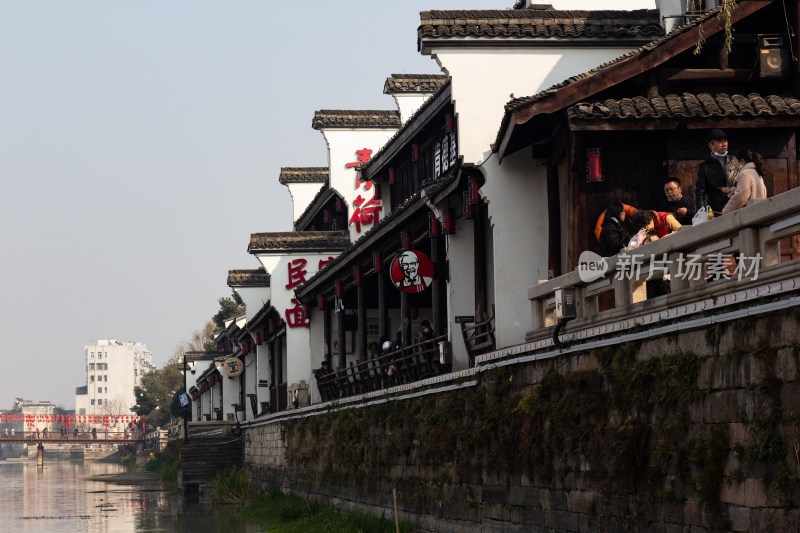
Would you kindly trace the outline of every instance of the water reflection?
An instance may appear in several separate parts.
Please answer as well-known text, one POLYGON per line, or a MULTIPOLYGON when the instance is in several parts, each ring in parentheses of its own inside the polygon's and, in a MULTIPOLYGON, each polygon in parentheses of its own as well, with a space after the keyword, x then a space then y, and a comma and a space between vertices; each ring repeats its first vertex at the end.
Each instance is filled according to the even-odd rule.
POLYGON ((3 532, 43 532, 140 533, 144 532, 199 533, 223 532, 240 533, 255 533, 258 528, 239 519, 238 515, 229 510, 212 509, 204 504, 183 502, 178 494, 163 491, 156 487, 121 485, 87 480, 88 477, 125 471, 121 465, 91 462, 51 461, 45 463, 44 468, 38 468, 34 462, 0 461, 0 525, 3 532))

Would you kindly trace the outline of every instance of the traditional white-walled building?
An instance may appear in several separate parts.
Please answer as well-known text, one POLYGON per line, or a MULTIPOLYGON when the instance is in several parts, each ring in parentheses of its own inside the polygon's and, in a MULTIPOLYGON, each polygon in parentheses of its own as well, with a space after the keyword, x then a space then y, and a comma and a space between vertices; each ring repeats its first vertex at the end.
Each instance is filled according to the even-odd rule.
MULTIPOLYGON (((311 399, 319 398, 312 372, 324 358, 343 371, 374 357, 376 340, 388 337, 409 348, 422 321, 431 321, 442 352, 436 372, 470 366, 476 353, 522 343, 530 323, 530 309, 524 291, 538 280, 550 277, 547 171, 535 149, 511 154, 500 163, 493 146, 510 96, 535 92, 612 60, 664 34, 661 15, 650 1, 597 2, 587 6, 569 2, 507 10, 422 12, 418 36, 419 50, 435 59, 446 75, 391 75, 383 90, 394 97, 399 111, 317 111, 312 126, 326 137, 329 167, 282 168, 280 181, 289 188, 293 202, 294 232, 252 234, 249 251, 258 258, 271 280, 268 301, 252 311, 236 345, 245 349, 243 359, 259 370, 244 379, 239 398, 253 396, 256 404, 262 404, 260 386, 270 389, 270 412, 284 409, 292 386, 311 383, 311 399), (417 294, 397 290, 393 262, 410 249, 429 256, 434 266, 417 294), (633 11, 562 11, 566 8, 646 8, 633 11), (461 330, 470 320, 477 326, 461 330)), ((359 391, 358 376, 377 375, 384 368, 347 376, 339 384, 359 391)), ((409 374, 426 375, 427 368, 409 374)))
POLYGON ((76 388, 75 413, 79 415, 131 415, 130 409, 136 405, 134 386, 141 386, 141 380, 144 375, 155 368, 152 362, 152 354, 145 344, 138 342, 121 342, 114 339, 102 339, 84 347, 85 357, 86 385, 76 388))

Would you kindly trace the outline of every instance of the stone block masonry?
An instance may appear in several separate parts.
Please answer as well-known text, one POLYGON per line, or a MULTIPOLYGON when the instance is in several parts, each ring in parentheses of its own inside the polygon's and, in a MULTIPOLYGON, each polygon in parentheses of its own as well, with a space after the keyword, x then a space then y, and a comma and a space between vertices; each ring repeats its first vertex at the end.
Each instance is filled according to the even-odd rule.
POLYGON ((800 311, 791 311, 720 324, 707 328, 479 372, 475 386, 347 408, 328 403, 317 410, 290 411, 281 418, 255 423, 243 429, 245 464, 252 480, 264 489, 277 487, 309 498, 376 515, 392 516, 392 488, 398 491, 400 515, 420 532, 529 531, 539 528, 558 531, 800 531, 800 380, 800 311))

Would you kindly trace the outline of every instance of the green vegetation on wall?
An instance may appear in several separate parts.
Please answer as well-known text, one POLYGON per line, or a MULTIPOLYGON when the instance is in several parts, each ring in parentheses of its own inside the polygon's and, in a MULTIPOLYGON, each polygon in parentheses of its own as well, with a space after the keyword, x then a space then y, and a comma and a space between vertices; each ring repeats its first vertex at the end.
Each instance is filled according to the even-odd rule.
MULTIPOLYGON (((748 445, 731 449, 728 424, 696 419, 709 391, 698 388, 700 367, 713 358, 729 365, 746 356, 763 362, 768 369, 774 366, 774 350, 763 340, 748 348, 739 348, 730 354, 699 356, 684 352, 642 355, 640 344, 632 343, 586 353, 584 369, 565 373, 561 359, 539 364, 540 378, 530 379, 531 367, 481 373, 478 386, 355 409, 332 408, 327 414, 283 422, 289 463, 296 475, 327 484, 392 486, 422 511, 448 502, 454 485, 478 486, 497 476, 509 483, 524 473, 535 487, 567 486, 580 476, 583 486, 615 498, 592 503, 587 513, 599 522, 611 515, 622 516, 635 525, 645 525, 644 517, 630 508, 695 499, 703 505, 718 530, 729 527, 719 496, 724 485, 743 482, 742 469, 726 475, 725 466, 730 457, 737 457, 744 469, 760 463, 776 473, 767 479, 790 503, 789 493, 800 486, 795 466, 787 464, 787 455, 800 455, 800 418, 783 411, 777 398, 771 411, 748 422, 748 445)), ((782 385, 769 370, 765 377, 747 389, 749 394, 776 399, 782 385)), ((725 329, 717 325, 708 335, 710 345, 717 347, 725 329)), ((466 505, 496 503, 467 496, 466 505)))

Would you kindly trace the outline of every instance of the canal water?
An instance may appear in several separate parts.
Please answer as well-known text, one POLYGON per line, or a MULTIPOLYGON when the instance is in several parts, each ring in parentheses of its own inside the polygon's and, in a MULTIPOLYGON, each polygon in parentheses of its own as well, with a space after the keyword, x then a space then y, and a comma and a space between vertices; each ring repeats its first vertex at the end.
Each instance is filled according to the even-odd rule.
POLYGON ((178 493, 161 490, 156 486, 121 485, 87 480, 93 476, 123 472, 126 468, 119 464, 91 462, 57 461, 45 462, 44 468, 40 468, 33 462, 0 461, 0 532, 7 533, 25 532, 38 533, 76 532, 129 533, 158 532, 183 533, 210 533, 214 532, 251 533, 258 531, 258 527, 240 519, 235 511, 217 508, 204 504, 184 502, 178 493))

